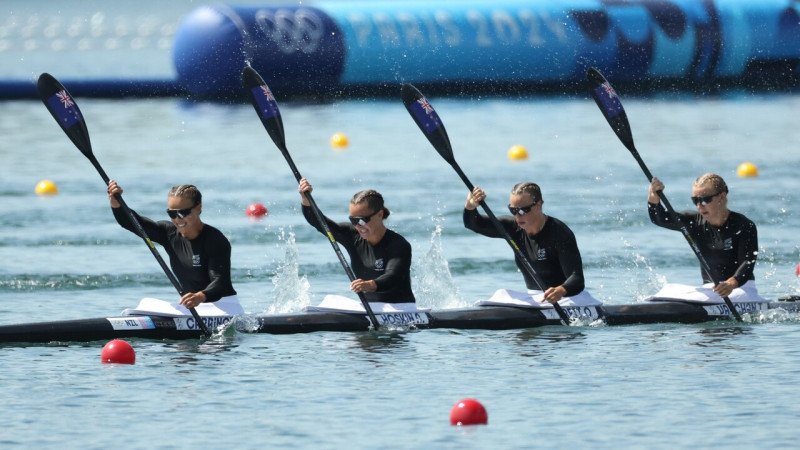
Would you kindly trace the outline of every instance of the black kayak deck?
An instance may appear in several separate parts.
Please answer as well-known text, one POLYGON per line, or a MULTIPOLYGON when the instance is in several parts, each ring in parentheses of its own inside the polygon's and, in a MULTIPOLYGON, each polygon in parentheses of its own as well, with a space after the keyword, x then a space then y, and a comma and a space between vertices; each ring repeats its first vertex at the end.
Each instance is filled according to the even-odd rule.
MULTIPOLYGON (((164 340, 199 339, 204 335, 191 316, 181 318, 143 315, 109 317, 20 324, 0 326, 0 343, 85 342, 129 338, 164 340)), ((562 325, 558 318, 539 309, 504 306, 484 306, 437 310, 399 315, 379 314, 379 320, 385 320, 381 327, 393 330, 404 329, 453 329, 498 330, 521 329, 552 325, 562 325), (391 323, 397 316, 403 319, 399 325, 391 323)), ((365 315, 337 312, 306 312, 299 313, 257 316, 247 315, 239 317, 205 318, 206 325, 213 328, 228 324, 241 333, 291 334, 315 332, 361 332, 370 330, 370 323, 365 315)), ((606 325, 623 325, 665 323, 699 323, 717 320, 731 320, 724 305, 705 306, 676 302, 650 302, 628 305, 605 305, 593 309, 594 314, 582 317, 582 324, 601 319, 606 325)), ((787 296, 763 306, 764 309, 781 309, 791 312, 800 312, 800 296, 787 296)))

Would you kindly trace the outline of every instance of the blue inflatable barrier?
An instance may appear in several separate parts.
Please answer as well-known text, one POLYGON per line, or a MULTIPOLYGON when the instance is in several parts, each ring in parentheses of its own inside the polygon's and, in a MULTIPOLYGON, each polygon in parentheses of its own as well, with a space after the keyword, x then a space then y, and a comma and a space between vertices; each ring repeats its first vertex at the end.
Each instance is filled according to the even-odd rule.
POLYGON ((333 92, 356 86, 388 86, 407 82, 423 84, 556 84, 582 82, 587 68, 593 66, 616 81, 641 81, 683 78, 702 82, 739 79, 767 68, 796 72, 800 58, 800 2, 793 0, 589 0, 424 2, 416 1, 317 3, 313 6, 203 6, 186 17, 176 33, 173 54, 180 87, 200 97, 241 96, 241 69, 249 62, 277 92, 284 94, 333 92))

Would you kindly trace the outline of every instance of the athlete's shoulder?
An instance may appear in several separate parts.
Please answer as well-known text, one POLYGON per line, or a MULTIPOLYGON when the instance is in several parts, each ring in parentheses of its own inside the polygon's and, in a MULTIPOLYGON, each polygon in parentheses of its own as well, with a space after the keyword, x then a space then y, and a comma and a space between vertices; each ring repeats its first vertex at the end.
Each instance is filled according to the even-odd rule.
POLYGON ((410 244, 404 236, 393 230, 387 228, 385 237, 388 237, 390 242, 400 244, 398 245, 410 246, 410 244))
POLYGON ((573 233, 570 227, 565 223, 561 220, 557 218, 552 216, 548 216, 548 221, 553 229, 562 232, 566 232, 571 234, 573 233))
POLYGON ((204 224, 202 232, 205 238, 211 240, 215 242, 221 241, 229 244, 229 241, 225 235, 220 230, 215 227, 208 224, 204 224))
POLYGON ((741 224, 743 227, 747 227, 756 228, 756 224, 751 220, 744 215, 734 211, 730 211, 730 219, 733 219, 737 224, 741 224))

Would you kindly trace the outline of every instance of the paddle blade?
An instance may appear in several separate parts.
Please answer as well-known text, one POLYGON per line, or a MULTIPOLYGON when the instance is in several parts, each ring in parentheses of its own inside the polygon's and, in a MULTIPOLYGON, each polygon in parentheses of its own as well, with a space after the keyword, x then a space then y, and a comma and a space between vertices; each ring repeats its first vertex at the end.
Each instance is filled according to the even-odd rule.
POLYGON ((447 133, 441 120, 432 106, 418 89, 409 83, 402 84, 401 93, 402 99, 405 106, 412 118, 433 146, 442 157, 451 164, 455 163, 453 156, 452 148, 447 133))
POLYGON ((597 105, 600 109, 609 124, 622 143, 632 152, 636 152, 629 122, 625 111, 615 91, 611 85, 600 72, 593 68, 589 68, 587 72, 587 80, 590 86, 591 92, 597 105))
POLYGON ((243 85, 250 95, 252 103, 264 127, 276 145, 282 152, 286 153, 285 136, 281 116, 275 97, 261 76, 249 65, 243 69, 242 76, 242 81, 243 85))
POLYGON ((43 72, 38 79, 37 87, 40 98, 53 117, 65 133, 79 150, 87 157, 92 157, 91 144, 86 124, 75 100, 62 84, 51 75, 43 72))

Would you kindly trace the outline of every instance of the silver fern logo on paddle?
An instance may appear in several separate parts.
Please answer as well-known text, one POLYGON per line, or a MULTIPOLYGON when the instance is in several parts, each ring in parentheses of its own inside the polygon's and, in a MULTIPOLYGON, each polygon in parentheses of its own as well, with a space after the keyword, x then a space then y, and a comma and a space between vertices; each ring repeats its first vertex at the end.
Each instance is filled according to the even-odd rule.
POLYGON ((376 259, 376 260, 373 268, 377 271, 384 271, 384 262, 383 258, 376 259))

